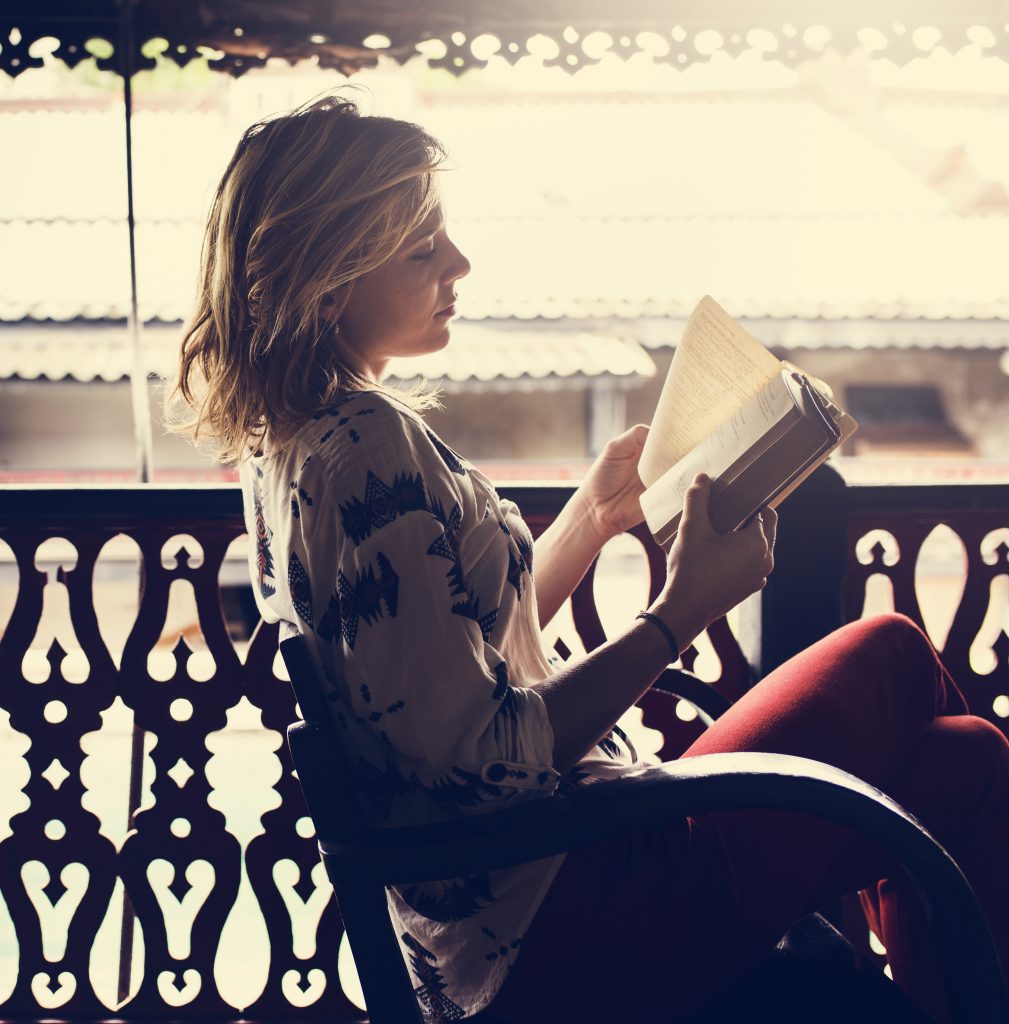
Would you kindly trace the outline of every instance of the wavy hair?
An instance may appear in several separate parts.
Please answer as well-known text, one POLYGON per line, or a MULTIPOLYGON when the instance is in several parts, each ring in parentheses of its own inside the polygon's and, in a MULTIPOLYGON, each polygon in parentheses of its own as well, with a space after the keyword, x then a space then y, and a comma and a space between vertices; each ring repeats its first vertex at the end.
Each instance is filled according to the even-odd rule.
POLYGON ((417 125, 391 118, 362 115, 354 101, 331 95, 251 126, 242 137, 216 191, 206 226, 195 307, 185 327, 176 375, 168 384, 162 421, 168 430, 187 436, 194 444, 211 441, 215 460, 237 465, 260 446, 268 429, 272 455, 285 449, 308 417, 332 405, 341 393, 385 389, 415 409, 438 404, 419 387, 406 391, 384 388, 341 361, 339 338, 332 325, 347 303, 355 280, 389 260, 438 203, 434 174, 446 157, 442 146, 417 125), (319 309, 324 299, 332 300, 325 317, 319 309))

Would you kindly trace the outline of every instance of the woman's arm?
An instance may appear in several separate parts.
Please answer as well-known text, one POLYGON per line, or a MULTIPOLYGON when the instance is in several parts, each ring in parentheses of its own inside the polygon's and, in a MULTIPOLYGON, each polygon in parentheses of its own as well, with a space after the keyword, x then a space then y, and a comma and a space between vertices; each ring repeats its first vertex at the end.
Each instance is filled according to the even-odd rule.
POLYGON ((610 536, 602 530, 580 488, 575 493, 548 528, 535 542, 534 557, 534 580, 539 620, 541 630, 549 623, 577 586, 610 536))
MULTIPOLYGON (((746 528, 724 536, 712 528, 708 514, 710 482, 701 476, 687 491, 683 519, 667 563, 667 581, 662 593, 649 610, 670 627, 682 652, 706 625, 763 586, 773 566, 773 547, 778 517, 768 508, 746 528)), ((554 736, 554 767, 561 772, 579 760, 613 725, 626 710, 635 703, 674 658, 661 631, 653 623, 637 620, 628 631, 535 686, 546 706, 554 736)))
POLYGON ((637 466, 648 428, 639 424, 610 441, 590 469, 583 482, 553 523, 536 541, 534 558, 536 595, 541 629, 551 620, 576 587, 607 540, 642 521, 639 498, 644 488, 637 474, 637 466))

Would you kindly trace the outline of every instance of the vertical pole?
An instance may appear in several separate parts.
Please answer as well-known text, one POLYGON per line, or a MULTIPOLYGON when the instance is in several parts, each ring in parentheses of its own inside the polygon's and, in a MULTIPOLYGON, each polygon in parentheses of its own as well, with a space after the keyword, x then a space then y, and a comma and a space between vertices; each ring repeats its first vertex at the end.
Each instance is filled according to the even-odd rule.
MULTIPOLYGON (((123 79, 127 201, 127 218, 130 278, 130 301, 127 319, 127 327, 131 349, 130 384, 138 483, 149 483, 153 472, 151 419, 147 368, 144 364, 138 306, 133 179, 132 100, 133 49, 135 44, 133 17, 135 0, 118 0, 120 8, 118 47, 119 51, 119 69, 123 79)), ((125 1002, 131 990, 135 924, 135 914, 128 893, 124 892, 124 899, 121 925, 118 982, 118 1004, 125 1002)), ((133 831, 137 811, 141 803, 144 743, 144 732, 134 724, 132 732, 128 788, 127 832, 133 831)), ((144 568, 142 557, 139 567, 138 585, 141 602, 144 588, 144 568)))
POLYGON ((120 0, 120 66, 124 84, 124 105, 128 235, 130 278, 130 301, 127 324, 132 353, 130 380, 136 450, 138 483, 150 482, 152 471, 152 438, 150 404, 147 381, 148 373, 144 362, 141 341, 141 327, 138 310, 133 177, 132 115, 132 86, 134 37, 133 24, 133 8, 136 0, 120 0))
POLYGON ((593 458, 599 454, 611 438, 625 429, 626 421, 626 392, 609 378, 591 383, 587 392, 588 410, 588 441, 589 455, 593 458))

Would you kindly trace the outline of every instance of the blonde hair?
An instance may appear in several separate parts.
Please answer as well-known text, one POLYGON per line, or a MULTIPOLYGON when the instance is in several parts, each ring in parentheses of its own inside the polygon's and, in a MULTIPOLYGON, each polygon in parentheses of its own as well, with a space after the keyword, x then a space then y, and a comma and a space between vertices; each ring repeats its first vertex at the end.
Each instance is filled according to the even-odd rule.
POLYGON ((362 115, 354 101, 332 95, 251 126, 242 137, 216 191, 206 227, 195 308, 185 327, 177 373, 167 388, 163 425, 197 443, 209 438, 217 461, 236 464, 259 447, 268 428, 271 454, 282 451, 309 417, 333 404, 340 393, 385 389, 415 409, 438 404, 419 387, 406 391, 383 388, 341 361, 338 335, 319 309, 324 299, 332 300, 328 316, 338 320, 357 278, 388 261, 438 202, 434 174, 446 155, 440 144, 417 125, 389 118, 362 115))

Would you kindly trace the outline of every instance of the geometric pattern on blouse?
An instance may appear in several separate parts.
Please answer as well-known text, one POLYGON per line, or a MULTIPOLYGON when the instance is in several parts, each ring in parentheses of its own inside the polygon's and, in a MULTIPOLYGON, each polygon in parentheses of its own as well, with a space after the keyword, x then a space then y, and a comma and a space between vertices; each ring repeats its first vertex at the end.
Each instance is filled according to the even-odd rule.
POLYGON ((352 496, 348 502, 339 506, 343 530, 357 547, 376 530, 380 529, 410 511, 426 511, 428 507, 425 486, 420 473, 410 474, 402 473, 395 476, 390 486, 369 470, 367 474, 364 499, 352 496))
POLYGON ((520 600, 522 596, 522 572, 532 573, 524 553, 530 547, 520 538, 515 536, 502 519, 498 519, 498 524, 501 530, 510 539, 509 550, 509 564, 507 576, 507 581, 516 589, 516 597, 520 600))
POLYGON ((417 885, 412 885, 401 890, 401 896, 408 906, 425 917, 440 922, 448 922, 465 920, 495 902, 488 873, 435 883, 429 887, 423 888, 417 885))
POLYGON ((349 648, 353 650, 360 620, 370 624, 383 617, 383 605, 390 618, 396 618, 399 578, 384 553, 378 552, 376 556, 378 575, 370 564, 356 574, 356 580, 352 584, 340 569, 337 573, 337 592, 331 595, 327 609, 316 628, 317 633, 330 642, 339 628, 349 648))
POLYGON ((531 576, 533 573, 533 545, 529 542, 529 538, 523 534, 513 535, 516 542, 527 571, 531 576))
MULTIPOLYGON (((637 760, 637 753, 630 739, 619 725, 615 724, 611 727, 610 735, 611 739, 614 734, 619 737, 633 758, 637 760)), ((621 755, 615 743, 612 749, 606 751, 609 756, 617 758, 621 755)))
POLYGON ((579 766, 575 765, 563 773, 558 781, 556 792, 559 795, 564 795, 579 787, 584 780, 591 777, 591 773, 586 769, 579 766))
POLYGON ((298 498, 306 505, 310 507, 313 505, 313 500, 304 488, 300 487, 299 483, 295 480, 290 482, 290 489, 297 492, 297 496, 292 496, 290 500, 290 508, 293 518, 300 521, 301 515, 301 509, 298 498))
POLYGON ((267 578, 275 582, 274 569, 274 559, 270 548, 273 532, 266 523, 263 511, 263 498, 258 479, 253 479, 253 496, 256 531, 256 560, 259 589, 264 598, 268 598, 276 594, 276 587, 266 582, 267 578))
POLYGON ((471 619, 478 624, 485 642, 489 640, 498 614, 497 608, 481 614, 479 597, 469 588, 463 571, 459 550, 462 521, 462 512, 457 502, 447 517, 438 498, 432 498, 430 512, 442 526, 442 534, 427 548, 427 554, 448 559, 451 565, 446 575, 450 583, 450 594, 464 599, 451 606, 452 613, 471 619))
POLYGON ((421 792, 440 807, 458 816, 462 815, 462 808, 476 806, 486 801, 500 799, 503 793, 499 786, 486 782, 476 773, 454 766, 449 776, 433 780, 431 784, 424 784, 415 771, 405 780, 391 754, 387 758, 384 771, 361 756, 358 763, 358 782, 362 796, 384 820, 388 819, 394 801, 415 792, 421 792))
POLYGON ((288 585, 293 605, 297 613, 303 622, 310 627, 313 627, 311 586, 309 577, 296 552, 292 550, 290 556, 290 561, 288 571, 288 585))
POLYGON ((450 595, 456 596, 468 593, 460 557, 460 544, 462 521, 462 511, 457 502, 447 517, 439 499, 433 497, 430 510, 432 515, 442 525, 442 534, 427 548, 427 554, 445 558, 452 563, 446 575, 450 582, 450 595))
POLYGON ((509 564, 507 576, 507 580, 515 589, 517 599, 522 599, 522 586, 523 588, 522 574, 526 569, 526 565, 516 544, 516 552, 513 552, 510 545, 508 554, 509 558, 509 564))
POLYGON ((620 750, 611 734, 602 738, 597 742, 597 746, 609 757, 615 759, 620 756, 620 750))
POLYGON ((362 757, 359 759, 357 783, 362 797, 376 810, 383 820, 388 819, 393 803, 397 797, 402 797, 409 793, 411 787, 398 772, 391 754, 387 759, 385 772, 362 757))
POLYGON ((495 689, 492 694, 492 699, 502 703, 497 713, 505 716, 514 721, 517 717, 517 707, 516 692, 509 683, 508 667, 506 661, 501 661, 494 668, 496 683, 495 689))
MULTIPOLYGON (((384 712, 376 709, 369 712, 367 718, 359 715, 358 720, 359 724, 363 724, 367 721, 372 723, 376 723, 382 720, 385 715, 394 715, 406 706, 406 702, 401 699, 397 699, 387 706, 384 712)), ((366 705, 372 705, 372 695, 369 687, 366 684, 361 686, 361 693, 362 699, 366 705)))
MULTIPOLYGON (((496 951, 492 951, 485 954, 485 959, 492 963, 500 957, 507 957, 512 952, 520 948, 522 943, 522 939, 517 937, 511 941, 508 946, 500 945, 496 951)), ((480 930, 494 942, 497 943, 497 936, 491 929, 484 927, 480 930)))
POLYGON ((451 776, 433 780, 431 785, 423 785, 417 780, 420 789, 440 806, 457 814, 461 814, 461 808, 476 806, 488 800, 500 799, 504 793, 498 786, 483 781, 480 775, 453 765, 451 776))
POLYGON ((466 599, 453 605, 451 609, 452 613, 471 619, 478 624, 484 641, 489 642, 500 609, 496 608, 486 613, 481 615, 480 602, 479 597, 469 594, 466 599))
POLYGON ((409 933, 404 932, 401 937, 402 943, 410 949, 410 965, 415 976, 420 984, 413 990, 423 1009, 425 1016, 434 1021, 456 1021, 464 1019, 464 1010, 443 994, 446 985, 438 969, 438 957, 425 948, 409 933))
POLYGON ((466 470, 460 457, 430 430, 425 428, 426 435, 449 470, 456 475, 465 476, 466 470))
POLYGON ((363 409, 351 414, 341 414, 346 404, 361 396, 357 395, 347 399, 341 404, 313 415, 313 419, 318 420, 324 416, 332 418, 339 417, 335 425, 326 430, 318 440, 319 445, 325 444, 339 428, 346 428, 346 434, 350 441, 356 444, 360 442, 361 436, 356 428, 361 425, 356 422, 356 418, 370 415, 376 412, 374 408, 363 409), (353 417, 355 421, 355 426, 349 426, 353 417))

